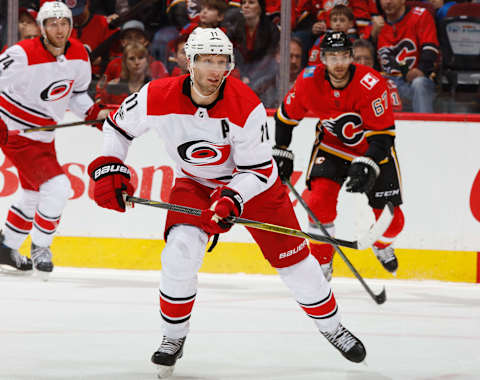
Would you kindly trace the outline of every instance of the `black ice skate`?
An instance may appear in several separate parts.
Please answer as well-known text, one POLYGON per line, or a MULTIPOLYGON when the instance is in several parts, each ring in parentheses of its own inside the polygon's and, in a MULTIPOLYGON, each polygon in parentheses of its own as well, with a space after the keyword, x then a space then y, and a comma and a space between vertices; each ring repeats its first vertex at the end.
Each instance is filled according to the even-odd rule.
POLYGON ((44 279, 48 279, 49 274, 53 271, 54 266, 52 262, 52 253, 49 247, 41 247, 36 245, 32 242, 31 249, 31 255, 33 263, 34 268, 40 276, 44 279))
POLYGON ((22 255, 17 251, 19 250, 13 249, 8 247, 3 244, 4 236, 0 232, 0 266, 6 266, 5 269, 9 270, 14 269, 20 271, 27 271, 32 270, 32 262, 29 258, 22 255))
POLYGON ((155 351, 151 358, 152 363, 156 364, 158 368, 158 372, 157 374, 158 378, 166 378, 172 375, 175 365, 176 361, 182 357, 183 353, 183 348, 186 337, 175 339, 163 336, 162 342, 160 346, 156 352, 155 351))
POLYGON ((338 349, 343 356, 347 359, 353 362, 360 363, 365 359, 366 355, 366 351, 364 346, 361 341, 357 338, 348 330, 340 323, 335 331, 331 333, 321 332, 333 346, 338 349))
POLYGON ((393 247, 389 246, 383 249, 381 249, 375 246, 372 246, 372 249, 377 258, 385 269, 393 274, 395 274, 398 268, 398 261, 394 253, 393 247))

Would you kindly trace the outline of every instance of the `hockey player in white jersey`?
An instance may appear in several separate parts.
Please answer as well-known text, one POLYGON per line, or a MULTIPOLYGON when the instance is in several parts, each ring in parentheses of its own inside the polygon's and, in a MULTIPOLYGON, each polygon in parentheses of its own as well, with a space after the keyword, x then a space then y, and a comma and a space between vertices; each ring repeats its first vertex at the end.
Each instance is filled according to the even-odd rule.
POLYGON ((0 236, 0 265, 23 271, 31 270, 32 266, 42 274, 47 275, 53 270, 52 254, 49 248, 58 225, 62 211, 71 193, 70 183, 56 157, 53 131, 42 131, 25 134, 20 131, 27 128, 44 126, 59 123, 63 118, 68 106, 78 117, 94 120, 107 113, 94 103, 86 92, 91 79, 91 70, 88 54, 83 45, 76 40, 69 39, 72 28, 72 17, 70 9, 61 2, 45 2, 39 11, 37 18, 42 36, 34 39, 24 40, 6 50, 0 57, 0 138, 0 142, 3 153, 17 168, 21 187, 20 194, 9 210, 4 229, 0 236), (29 233, 32 239, 31 252, 31 260, 19 254, 18 250, 29 233), (16 136, 13 131, 19 131, 16 136))
MULTIPOLYGON (((158 377, 167 377, 172 374, 176 361, 181 357, 197 292, 197 274, 202 263, 207 242, 212 235, 228 231, 232 227, 226 218, 233 215, 294 228, 300 228, 284 186, 280 182, 272 155, 272 145, 268 134, 266 112, 258 97, 243 82, 228 76, 234 66, 232 44, 220 29, 198 28, 190 35, 185 48, 188 60, 190 75, 154 80, 127 98, 116 112, 109 115, 103 127, 104 143, 102 155, 89 164, 89 172, 95 182, 94 199, 99 206, 123 212, 125 208, 122 192, 132 195, 134 191, 125 161, 130 143, 151 128, 165 141, 165 148, 176 164, 176 180, 170 196, 171 203, 204 209, 200 217, 168 211, 164 235, 167 244, 162 253, 162 273, 160 287, 160 311, 164 336, 160 345, 150 360, 159 367, 158 377)), ((363 344, 341 324, 338 308, 333 293, 318 264, 309 253, 308 246, 304 239, 247 228, 259 246, 264 256, 276 270, 299 304, 323 334, 349 361, 362 362, 367 354, 363 344)))

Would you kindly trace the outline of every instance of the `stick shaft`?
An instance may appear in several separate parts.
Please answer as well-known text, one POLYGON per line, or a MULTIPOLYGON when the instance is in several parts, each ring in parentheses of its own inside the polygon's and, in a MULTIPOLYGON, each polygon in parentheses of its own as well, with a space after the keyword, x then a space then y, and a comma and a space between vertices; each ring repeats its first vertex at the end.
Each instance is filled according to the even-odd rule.
MULTIPOLYGON (((274 232, 286 235, 299 237, 319 242, 335 244, 356 249, 357 247, 357 242, 353 241, 348 241, 339 239, 335 239, 331 237, 307 233, 302 231, 282 226, 236 217, 231 217, 232 222, 244 225, 248 227, 274 232)), ((126 202, 129 202, 146 205, 186 214, 200 216, 202 212, 202 210, 185 206, 178 205, 162 202, 130 196, 126 196, 126 202)))
MULTIPOLYGON (((35 132, 42 131, 48 131, 63 128, 70 127, 87 124, 93 124, 101 122, 103 122, 103 118, 98 120, 87 120, 68 123, 62 124, 53 124, 45 126, 39 127, 34 127, 21 130, 20 132, 25 133, 35 132)), ((10 131, 13 132, 17 132, 15 131, 10 131)))
MULTIPOLYGON (((349 268, 354 275, 359 281, 367 292, 374 300, 375 302, 379 303, 378 301, 384 298, 384 294, 376 295, 370 288, 366 283, 363 278, 356 269, 338 245, 333 243, 331 244, 349 268)), ((308 206, 305 201, 301 196, 296 190, 288 178, 285 183, 296 198, 303 207, 310 217, 314 222, 321 230, 324 235, 330 237, 330 235, 326 229, 323 225, 318 219, 313 212, 308 206)))

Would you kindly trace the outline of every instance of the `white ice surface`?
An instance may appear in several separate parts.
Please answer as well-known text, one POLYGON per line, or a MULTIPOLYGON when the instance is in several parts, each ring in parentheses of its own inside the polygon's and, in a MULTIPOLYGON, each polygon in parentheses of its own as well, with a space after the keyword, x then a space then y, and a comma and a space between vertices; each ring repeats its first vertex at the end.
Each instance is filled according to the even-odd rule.
MULTIPOLYGON (((343 316, 343 323, 363 341, 367 349, 367 365, 349 363, 316 330, 312 321, 303 314, 277 276, 200 274, 198 294, 183 357, 178 362, 172 379, 190 380, 259 379, 299 380, 314 379, 337 380, 411 380, 480 380, 480 286, 472 284, 402 281, 367 281, 377 293, 385 283, 387 291, 387 302, 380 306, 374 303, 356 280, 334 278, 332 285, 343 316)), ((161 340, 158 292, 159 272, 55 268, 49 282, 43 282, 34 277, 0 274, 0 379, 17 380, 77 379, 92 380, 155 380, 155 369, 149 360, 161 340)))

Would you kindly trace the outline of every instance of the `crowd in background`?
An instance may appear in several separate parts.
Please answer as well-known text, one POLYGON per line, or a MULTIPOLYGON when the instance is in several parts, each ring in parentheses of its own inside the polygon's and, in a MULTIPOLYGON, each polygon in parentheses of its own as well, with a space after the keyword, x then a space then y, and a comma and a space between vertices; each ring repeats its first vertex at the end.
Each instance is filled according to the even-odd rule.
MULTIPOLYGON (((235 50, 235 69, 231 75, 240 79, 255 91, 267 108, 276 108, 282 99, 279 93, 280 33, 281 0, 168 0, 164 1, 146 0, 64 0, 72 11, 74 22, 72 37, 79 39, 90 53, 93 77, 90 93, 100 104, 117 104, 130 94, 139 90, 144 84, 153 79, 187 74, 184 45, 190 33, 197 27, 221 27, 233 42, 235 50)), ((396 111, 434 112, 435 96, 441 86, 438 75, 441 64, 442 47, 437 34, 437 26, 456 2, 443 0, 415 1, 395 0, 291 0, 290 87, 305 66, 321 64, 320 47, 323 35, 327 30, 344 31, 352 41, 355 61, 375 68, 387 78, 390 87, 392 103, 396 111)), ((19 39, 32 38, 41 35, 35 20, 38 9, 47 0, 31 1, 19 1, 19 39)))

